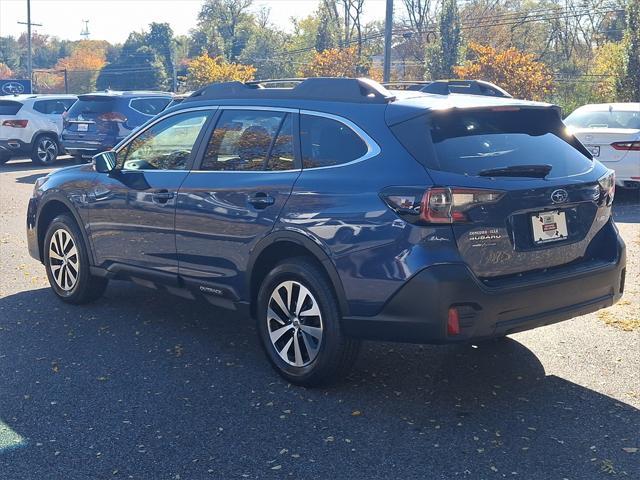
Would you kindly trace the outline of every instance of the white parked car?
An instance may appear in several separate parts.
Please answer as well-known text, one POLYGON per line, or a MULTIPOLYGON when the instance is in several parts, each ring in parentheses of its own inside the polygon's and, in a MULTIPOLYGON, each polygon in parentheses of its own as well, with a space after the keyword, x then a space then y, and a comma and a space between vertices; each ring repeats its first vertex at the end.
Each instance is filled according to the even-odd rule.
POLYGON ((63 115, 76 101, 77 97, 73 95, 17 95, 0 97, 0 164, 6 163, 11 157, 22 155, 30 156, 34 163, 42 165, 50 165, 63 151, 59 139, 63 126, 63 115))
POLYGON ((598 104, 588 105, 578 108, 565 119, 565 123, 572 134, 581 141, 596 159, 615 171, 616 177, 616 184, 623 187, 640 188, 640 103, 613 103, 611 104, 598 104))

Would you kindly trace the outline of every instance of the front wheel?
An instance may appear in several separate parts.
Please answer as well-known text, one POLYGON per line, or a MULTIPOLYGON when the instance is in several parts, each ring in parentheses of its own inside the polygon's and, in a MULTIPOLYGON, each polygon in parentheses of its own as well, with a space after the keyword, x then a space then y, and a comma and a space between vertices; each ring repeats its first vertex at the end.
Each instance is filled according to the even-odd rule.
POLYGON ((269 273, 263 282, 258 297, 258 328, 263 346, 270 361, 278 373, 291 383, 307 386, 317 386, 335 381, 347 374, 355 361, 359 348, 359 342, 344 335, 341 330, 339 309, 334 293, 323 272, 312 262, 304 258, 295 258, 279 264, 269 273))
POLYGON ((68 303, 75 304, 87 303, 97 299, 103 294, 109 280, 91 275, 88 254, 80 230, 73 218, 64 214, 55 218, 48 227, 44 244, 44 260, 47 276, 52 289, 59 298, 68 303))
POLYGON ((31 158, 33 162, 38 165, 45 166, 51 165, 56 159, 59 153, 59 147, 56 138, 47 134, 38 137, 34 143, 31 158))

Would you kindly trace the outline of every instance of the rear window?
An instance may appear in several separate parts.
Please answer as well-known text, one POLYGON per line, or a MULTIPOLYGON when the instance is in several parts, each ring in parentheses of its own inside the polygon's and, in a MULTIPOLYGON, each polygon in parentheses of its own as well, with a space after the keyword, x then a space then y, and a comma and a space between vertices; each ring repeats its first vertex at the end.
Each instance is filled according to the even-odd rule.
POLYGON ((392 127, 395 134, 414 157, 432 169, 473 176, 485 170, 521 165, 551 165, 552 169, 546 178, 554 178, 580 174, 590 170, 592 161, 581 150, 575 139, 564 132, 564 127, 556 113, 550 110, 531 110, 495 111, 477 110, 435 113, 430 117, 425 115, 392 127))
POLYGON ((130 107, 134 110, 145 115, 154 116, 163 111, 172 99, 166 98, 138 98, 130 101, 130 107))
POLYGON ((579 128, 608 128, 631 129, 640 129, 640 111, 636 112, 632 111, 611 111, 607 110, 597 111, 576 110, 566 118, 565 123, 569 126, 579 128))
POLYGON ((0 115, 16 115, 21 108, 22 107, 22 103, 14 101, 8 101, 0 100, 0 115))
POLYGON ((78 99, 78 101, 72 105, 68 112, 69 117, 76 118, 84 114, 95 114, 108 113, 114 111, 116 100, 114 97, 102 96, 83 96, 78 99))

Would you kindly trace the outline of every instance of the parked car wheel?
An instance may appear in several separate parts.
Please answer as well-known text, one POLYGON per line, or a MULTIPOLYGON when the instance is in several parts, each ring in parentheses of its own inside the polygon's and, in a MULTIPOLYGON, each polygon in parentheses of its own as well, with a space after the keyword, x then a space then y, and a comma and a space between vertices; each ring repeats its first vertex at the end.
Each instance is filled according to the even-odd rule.
POLYGON ((2 165, 8 162, 11 158, 12 157, 8 154, 3 152, 0 152, 0 165, 2 165))
POLYGON ((341 330, 339 308, 333 291, 323 272, 310 261, 304 258, 295 258, 279 264, 269 273, 263 282, 258 297, 258 328, 264 348, 271 363, 279 374, 292 383, 307 386, 315 386, 325 384, 336 380, 348 373, 357 356, 360 342, 344 335, 341 330))
POLYGON ((91 275, 88 254, 80 231, 74 219, 67 215, 60 215, 53 220, 47 230, 44 243, 44 260, 48 279, 55 294, 65 302, 73 304, 81 304, 93 301, 102 296, 108 283, 107 279, 91 275))
POLYGON ((55 161, 59 153, 59 147, 56 138, 51 135, 46 134, 38 137, 34 143, 31 158, 34 163, 40 165, 50 165, 55 161))

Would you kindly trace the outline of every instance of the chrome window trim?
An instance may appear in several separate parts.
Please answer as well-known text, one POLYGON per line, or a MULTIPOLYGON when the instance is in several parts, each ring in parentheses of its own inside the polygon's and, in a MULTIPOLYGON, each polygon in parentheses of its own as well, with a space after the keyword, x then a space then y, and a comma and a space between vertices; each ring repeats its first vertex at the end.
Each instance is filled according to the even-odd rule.
POLYGON ((367 152, 362 156, 346 163, 316 167, 309 167, 305 168, 303 164, 303 170, 315 170, 333 168, 337 168, 352 165, 366 160, 381 154, 381 149, 377 143, 361 128, 353 122, 343 117, 329 113, 307 110, 300 110, 300 115, 307 115, 328 118, 343 124, 348 127, 360 137, 367 147, 367 152))

